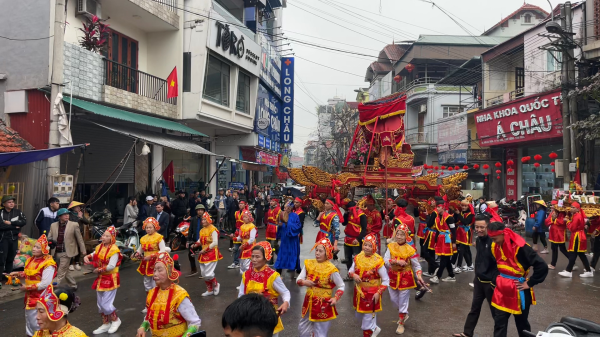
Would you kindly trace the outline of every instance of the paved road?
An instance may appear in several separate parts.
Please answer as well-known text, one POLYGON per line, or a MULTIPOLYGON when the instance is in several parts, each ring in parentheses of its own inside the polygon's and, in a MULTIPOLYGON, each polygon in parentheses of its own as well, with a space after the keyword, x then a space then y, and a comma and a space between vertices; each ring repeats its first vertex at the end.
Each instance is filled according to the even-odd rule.
MULTIPOLYGON (((472 281, 473 272, 458 274, 456 283, 444 283, 433 286, 434 294, 428 294, 418 303, 412 297, 409 308, 410 316, 406 326, 406 336, 449 336, 454 332, 462 331, 464 320, 470 308, 472 293, 468 283, 472 281)), ((599 320, 593 308, 597 308, 600 301, 600 275, 594 279, 581 279, 577 276, 572 280, 563 279, 556 275, 556 271, 551 271, 544 284, 536 287, 536 296, 539 304, 533 308, 530 317, 532 328, 536 331, 544 329, 548 324, 567 314, 592 320, 599 320)), ((238 270, 229 270, 225 267, 231 263, 232 258, 227 250, 228 244, 227 240, 221 240, 220 247, 224 253, 224 258, 217 267, 217 277, 222 286, 220 296, 204 298, 199 295, 205 291, 205 283, 196 277, 190 278, 182 277, 180 284, 188 291, 202 321, 202 328, 208 331, 208 336, 223 336, 220 324, 222 312, 237 296, 235 288, 241 280, 238 270)), ((141 276, 136 271, 136 266, 129 264, 121 269, 121 287, 118 292, 115 305, 119 311, 123 324, 118 332, 109 336, 135 336, 135 332, 143 318, 142 311, 145 299, 141 276)), ((88 276, 80 281, 78 294, 81 298, 82 305, 69 317, 72 324, 82 329, 90 336, 92 331, 102 323, 96 307, 96 292, 90 289, 94 278, 88 276)), ((24 336, 24 316, 22 299, 14 299, 0 303, 0 336, 24 336)), ((332 325, 329 336, 362 336, 359 323, 355 320, 350 293, 347 292, 338 305, 339 317, 332 325)), ((283 273, 284 282, 292 292, 292 301, 290 311, 282 318, 286 329, 279 336, 286 337, 297 336, 297 325, 299 321, 304 290, 295 285, 289 274, 283 273)), ((384 294, 384 311, 378 315, 379 324, 383 331, 381 336, 390 336, 394 335, 398 313, 392 308, 389 296, 384 294)), ((485 309, 482 313, 476 332, 476 336, 492 336, 493 323, 489 310, 485 309)), ((313 255, 309 251, 313 244, 317 230, 309 224, 307 219, 305 240, 302 246, 302 258, 309 258, 313 255)), ((189 272, 189 264, 186 257, 182 257, 181 262, 184 275, 189 272)), ((561 255, 557 270, 564 270, 567 260, 561 255)), ((511 320, 509 336, 516 336, 516 330, 511 320)), ((347 268, 337 262, 343 276, 347 268)), ((259 235, 264 239, 264 229, 259 235)), ((544 255, 545 260, 549 260, 549 255, 544 255)))

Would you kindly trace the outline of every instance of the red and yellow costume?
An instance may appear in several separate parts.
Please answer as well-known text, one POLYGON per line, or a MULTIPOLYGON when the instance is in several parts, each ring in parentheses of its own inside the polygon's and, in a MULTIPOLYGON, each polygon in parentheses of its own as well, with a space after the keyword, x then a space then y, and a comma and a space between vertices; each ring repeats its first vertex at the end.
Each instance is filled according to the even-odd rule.
MULTIPOLYGON (((243 293, 241 290, 239 295, 245 294, 256 293, 261 294, 267 298, 277 310, 278 304, 278 298, 280 297, 280 293, 276 290, 274 285, 277 279, 279 279, 279 283, 283 284, 280 278, 280 274, 274 270, 265 265, 261 270, 258 270, 251 268, 242 274, 243 293)), ((269 243, 264 241, 256 244, 262 246, 265 252, 265 258, 268 262, 272 257, 272 249, 269 243)), ((277 325, 274 330, 274 334, 278 333, 284 329, 280 316, 277 325)), ((287 291, 287 298, 283 298, 289 302, 289 291, 287 291)))
POLYGON ((162 235, 157 232, 161 229, 158 222, 154 217, 149 217, 144 221, 143 226, 143 231, 149 223, 154 226, 156 232, 151 235, 147 234, 143 236, 140 240, 140 246, 143 251, 143 257, 151 257, 151 259, 147 260, 142 259, 139 266, 137 270, 141 275, 146 276, 153 276, 154 266, 156 260, 156 256, 158 255, 160 250, 159 245, 164 240, 162 235))
POLYGON ((358 239, 361 233, 361 217, 367 217, 362 210, 356 206, 348 209, 349 214, 348 217, 348 222, 344 230, 345 236, 344 240, 344 244, 348 246, 360 246, 361 243, 358 239), (354 243, 355 239, 358 242, 354 243))
POLYGON ((240 209, 234 213, 234 215, 236 222, 236 229, 234 234, 233 243, 235 244, 239 244, 242 242, 237 241, 237 237, 239 236, 239 232, 240 228, 244 223, 242 218, 244 211, 248 209, 247 205, 244 201, 240 201, 239 203, 240 209))
MULTIPOLYGON (((277 240, 277 227, 281 210, 280 206, 276 206, 275 208, 270 208, 267 212, 267 219, 266 240, 277 240)), ((272 201, 279 203, 279 199, 272 199, 272 201)))
POLYGON ((251 237, 251 231, 257 229, 253 222, 249 222, 251 223, 243 224, 240 228, 241 246, 242 251, 240 255, 240 259, 250 259, 252 254, 252 248, 256 245, 256 240, 249 244, 251 237))
POLYGON ((417 237, 418 237, 424 241, 425 241, 426 237, 428 233, 427 228, 427 218, 428 216, 426 211, 424 210, 419 209, 419 224, 417 232, 417 237))
MULTIPOLYGON (((393 236, 394 228, 395 230, 394 220, 392 217, 393 214, 395 214, 397 206, 394 205, 390 210, 389 208, 388 217, 391 219, 384 225, 383 230, 383 237, 385 238, 389 238, 393 236)), ((393 199, 388 199, 388 201, 389 201, 393 199)))
MULTIPOLYGON (((52 285, 49 285, 41 294, 37 302, 41 303, 45 309, 48 317, 51 321, 56 322, 66 317, 69 312, 70 308, 62 304, 62 301, 66 301, 68 297, 66 293, 62 293, 58 296, 54 293, 54 289, 52 285)), ((67 321, 66 321, 64 326, 59 329, 54 331, 46 330, 40 330, 34 333, 33 337, 88 337, 85 333, 79 329, 73 326, 67 321)))
MULTIPOLYGON (((434 227, 437 232, 437 239, 435 242, 435 251, 436 255, 443 256, 453 256, 454 252, 452 245, 452 240, 451 238, 452 234, 450 229, 446 221, 452 216, 445 212, 441 215, 441 219, 435 212, 435 223, 434 227)), ((429 245, 431 248, 431 241, 429 245)), ((434 237, 433 235, 430 237, 434 237)))
MULTIPOLYGON (((573 214, 571 219, 567 223, 567 227, 571 233, 568 248, 568 252, 587 252, 587 239, 585 231, 585 218, 581 211, 573 214)), ((576 203, 572 203, 571 207, 576 207, 580 205, 576 203)))
POLYGON ((466 212, 461 212, 462 218, 466 219, 470 217, 472 219, 470 223, 463 223, 459 220, 456 224, 456 242, 465 245, 472 246, 472 226, 474 222, 474 216, 470 216, 472 215, 471 210, 466 212))
POLYGON ((101 271, 93 284, 91 288, 100 291, 110 291, 119 288, 120 284, 120 279, 119 268, 122 258, 119 248, 114 243, 109 246, 102 244, 98 245, 95 249, 93 257, 93 265, 101 271), (115 253, 119 255, 117 266, 110 271, 105 271, 110 259, 115 253))
MULTIPOLYGON (((376 208, 371 211, 369 209, 365 209, 364 212, 367 217, 367 233, 373 234, 376 239, 376 252, 380 252, 380 237, 383 226, 382 218, 380 213, 376 208)), ((375 199, 370 195, 366 195, 366 204, 375 206, 375 199)))
POLYGON ((205 253, 199 254, 198 258, 198 262, 202 264, 219 261, 223 258, 217 245, 215 248, 208 248, 213 242, 213 232, 219 233, 217 228, 214 225, 210 224, 208 226, 204 227, 200 230, 199 240, 198 241, 205 253))
MULTIPOLYGON (((372 313, 382 311, 382 301, 378 301, 378 303, 374 304, 373 297, 377 292, 380 296, 387 287, 382 284, 382 280, 378 272, 378 270, 384 266, 383 258, 374 252, 371 256, 367 256, 363 251, 354 257, 354 274, 358 275, 361 278, 362 282, 354 288, 353 301, 353 306, 358 313, 372 313)), ((368 236, 364 239, 366 241, 368 236)))
POLYGON ((322 239, 325 238, 329 239, 330 235, 331 228, 334 217, 338 215, 335 211, 330 211, 329 213, 323 214, 323 215, 319 221, 319 233, 318 233, 316 238, 316 242, 318 242, 322 239))
POLYGON ((566 239, 566 232, 567 226, 565 218, 565 212, 558 212, 556 219, 552 220, 551 216, 547 217, 545 221, 546 226, 549 227, 549 241, 553 243, 562 244, 560 243, 565 243, 566 239))
POLYGON ((73 326, 67 322, 65 326, 64 326, 58 330, 51 332, 48 330, 40 330, 35 333, 33 337, 87 337, 87 335, 81 330, 73 326))
POLYGON ((45 269, 49 267, 54 267, 54 278, 56 275, 56 263, 50 254, 49 256, 49 250, 47 238, 43 233, 37 241, 41 245, 42 255, 38 257, 29 257, 26 262, 23 272, 19 272, 18 276, 25 279, 25 286, 27 290, 25 294, 24 302, 25 304, 25 310, 35 310, 36 304, 41 294, 46 289, 38 290, 39 283, 42 281, 42 276, 45 269))
POLYGON ((406 266, 402 267, 398 265, 392 265, 388 272, 390 280, 389 288, 396 290, 404 290, 416 288, 416 283, 414 278, 414 274, 411 263, 411 258, 416 257, 416 249, 406 242, 405 244, 400 245, 395 242, 391 242, 388 246, 391 260, 403 260, 407 262, 406 266))

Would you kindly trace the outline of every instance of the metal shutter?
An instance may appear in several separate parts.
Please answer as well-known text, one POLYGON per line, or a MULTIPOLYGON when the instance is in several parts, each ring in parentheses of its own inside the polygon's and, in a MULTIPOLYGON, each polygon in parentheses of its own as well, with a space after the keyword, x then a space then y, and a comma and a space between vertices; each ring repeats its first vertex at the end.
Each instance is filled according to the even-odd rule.
MULTIPOLYGON (((78 183, 101 183, 106 180, 133 144, 133 139, 115 132, 93 125, 81 122, 73 121, 71 130, 74 144, 78 144, 89 143, 90 145, 86 150, 83 163, 79 174, 78 183)), ((61 172, 74 175, 77 168, 80 154, 80 150, 76 149, 74 154, 70 152, 61 156, 61 172)), ((132 152, 116 183, 134 183, 134 168, 135 154, 132 152)), ((119 174, 119 168, 107 183, 112 183, 119 174)))

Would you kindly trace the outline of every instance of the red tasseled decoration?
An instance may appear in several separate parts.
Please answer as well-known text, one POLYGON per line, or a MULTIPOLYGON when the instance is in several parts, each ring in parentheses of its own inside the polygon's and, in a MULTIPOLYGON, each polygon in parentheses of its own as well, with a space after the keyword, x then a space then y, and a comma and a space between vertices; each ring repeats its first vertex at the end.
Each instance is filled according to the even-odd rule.
POLYGON ((490 174, 486 172, 485 171, 484 176, 488 176, 490 174))
POLYGON ((538 154, 537 153, 534 157, 534 158, 536 161, 540 161, 542 158, 542 156, 538 154))
POLYGON ((514 163, 513 160, 508 160, 507 163, 507 165, 511 166, 515 164, 514 163))
POLYGON ((429 165, 428 164, 424 164, 423 167, 424 169, 428 169, 429 167, 429 165))
POLYGON ((473 169, 478 170, 480 167, 480 165, 476 164, 474 164, 473 167, 473 169))
POLYGON ((540 163, 536 163, 538 162, 534 163, 534 166, 537 167, 535 168, 540 167, 540 163))
POLYGON ((459 166, 455 166, 454 169, 454 170, 458 170, 461 168, 459 166))
POLYGON ((551 152, 549 155, 550 159, 552 159, 553 160, 558 158, 558 156, 555 152, 551 152))
POLYGON ((501 174, 501 172, 503 171, 499 170, 494 171, 497 173, 495 174, 499 174, 497 175, 501 174))
POLYGON ((503 165, 499 162, 496 162, 495 165, 495 166, 499 168, 503 165))
POLYGON ((483 169, 488 169, 489 167, 489 165, 488 164, 484 164, 483 167, 483 169))
POLYGON ((452 167, 448 167, 448 171, 452 171, 454 169, 452 167))

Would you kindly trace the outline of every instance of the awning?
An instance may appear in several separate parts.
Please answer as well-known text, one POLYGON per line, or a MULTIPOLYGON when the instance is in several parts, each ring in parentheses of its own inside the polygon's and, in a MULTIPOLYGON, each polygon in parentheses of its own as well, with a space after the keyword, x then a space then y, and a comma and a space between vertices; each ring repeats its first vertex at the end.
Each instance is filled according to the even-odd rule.
POLYGON ((79 145, 41 150, 36 150, 17 152, 0 153, 0 167, 4 167, 9 166, 26 164, 32 162, 43 160, 53 157, 72 150, 76 148, 83 147, 90 144, 79 144, 79 145))
POLYGON ((245 170, 263 172, 267 172, 268 170, 266 165, 259 164, 246 162, 242 162, 242 169, 245 170))
POLYGON ((127 127, 108 124, 102 124, 91 122, 97 125, 118 133, 128 136, 132 138, 141 139, 147 142, 182 151, 207 155, 224 157, 223 156, 212 153, 194 142, 182 137, 173 136, 154 132, 140 129, 132 129, 127 127))
MULTIPOLYGON (((76 98, 72 98, 72 103, 73 105, 98 115, 150 126, 199 136, 208 137, 207 135, 202 133, 182 124, 169 120, 143 115, 90 102, 82 100, 76 98)), ((63 100, 67 103, 71 103, 71 97, 64 97, 63 100)))

